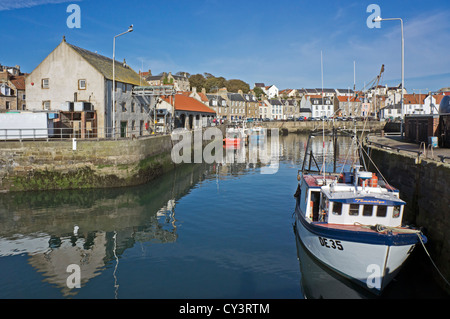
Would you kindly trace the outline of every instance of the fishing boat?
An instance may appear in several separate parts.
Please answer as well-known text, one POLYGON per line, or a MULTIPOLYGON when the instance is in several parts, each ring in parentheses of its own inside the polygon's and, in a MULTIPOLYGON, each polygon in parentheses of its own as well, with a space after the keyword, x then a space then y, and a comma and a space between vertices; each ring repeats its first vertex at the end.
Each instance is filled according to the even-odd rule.
MULTIPOLYGON (((398 189, 386 182, 381 174, 362 169, 362 165, 343 165, 341 172, 337 172, 335 163, 331 172, 326 172, 325 163, 320 167, 310 148, 311 138, 321 135, 313 132, 308 140, 302 168, 298 175, 299 184, 295 195, 296 200, 295 211, 295 231, 302 244, 315 258, 335 272, 361 285, 379 295, 396 275, 415 247, 420 242, 425 243, 427 239, 418 229, 402 225, 405 202, 400 198, 398 189), (317 170, 311 168, 315 163, 317 170), (305 167, 309 157, 309 166, 305 167), (345 166, 350 168, 344 172, 345 166)), ((337 143, 337 134, 334 130, 326 135, 332 135, 333 144, 337 143)), ((354 135, 351 141, 358 141, 354 135)))
POLYGON ((226 135, 224 139, 223 138, 223 143, 224 147, 237 147, 239 146, 245 141, 246 135, 244 132, 244 129, 236 126, 231 126, 226 129, 226 135))

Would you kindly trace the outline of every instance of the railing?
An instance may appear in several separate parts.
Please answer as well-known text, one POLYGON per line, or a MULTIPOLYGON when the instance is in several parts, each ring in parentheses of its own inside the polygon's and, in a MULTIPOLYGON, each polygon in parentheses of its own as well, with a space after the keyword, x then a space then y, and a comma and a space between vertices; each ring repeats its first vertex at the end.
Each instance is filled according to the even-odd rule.
MULTIPOLYGON (((116 127, 115 129, 111 128, 99 128, 90 130, 86 129, 62 128, 0 128, 0 142, 9 141, 31 141, 44 140, 49 141, 78 139, 85 140, 107 140, 130 139, 136 139, 145 138, 169 134, 173 131, 170 128, 160 124, 161 125, 156 125, 156 130, 137 127, 139 128, 130 131, 128 125, 126 128, 116 127)), ((216 126, 212 122, 210 126, 216 126)))
POLYGON ((151 132, 145 129, 129 130, 124 130, 117 127, 114 131, 113 128, 86 130, 75 130, 72 128, 12 128, 5 129, 0 127, 0 141, 22 141, 24 140, 29 141, 44 140, 48 141, 55 140, 72 140, 73 138, 91 140, 101 140, 133 139, 168 134, 163 132, 151 132))
POLYGON ((423 154, 423 152, 419 150, 413 150, 401 147, 392 146, 374 142, 366 138, 366 142, 367 144, 377 146, 377 147, 391 150, 392 149, 397 151, 398 152, 402 151, 414 153, 418 155, 419 156, 423 154))

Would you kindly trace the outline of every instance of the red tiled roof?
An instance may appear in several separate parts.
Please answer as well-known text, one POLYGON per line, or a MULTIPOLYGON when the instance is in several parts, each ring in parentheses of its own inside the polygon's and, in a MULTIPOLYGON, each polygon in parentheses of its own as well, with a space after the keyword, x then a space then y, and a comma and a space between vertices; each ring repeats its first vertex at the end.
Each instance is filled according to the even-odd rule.
POLYGON ((198 93, 198 94, 200 97, 202 101, 207 102, 209 101, 207 97, 204 93, 198 93))
POLYGON ((322 95, 306 95, 310 98, 322 98, 322 95))
MULTIPOLYGON (((175 98, 175 110, 180 111, 185 111, 205 113, 213 113, 215 114, 216 112, 199 101, 191 97, 183 95, 184 94, 176 94, 174 100, 175 98)), ((172 98, 170 97, 164 97, 163 99, 168 103, 172 104, 172 98)))
POLYGON ((355 102, 359 102, 361 101, 357 98, 353 97, 341 96, 339 96, 337 97, 340 102, 348 102, 346 101, 355 102))
POLYGON ((433 95, 433 98, 435 98, 437 104, 440 104, 441 102, 441 101, 445 95, 433 95))
POLYGON ((11 76, 10 80, 17 90, 25 90, 25 76, 11 76))
POLYGON ((424 102, 424 100, 427 96, 427 94, 404 94, 404 103, 407 104, 423 104, 424 102))

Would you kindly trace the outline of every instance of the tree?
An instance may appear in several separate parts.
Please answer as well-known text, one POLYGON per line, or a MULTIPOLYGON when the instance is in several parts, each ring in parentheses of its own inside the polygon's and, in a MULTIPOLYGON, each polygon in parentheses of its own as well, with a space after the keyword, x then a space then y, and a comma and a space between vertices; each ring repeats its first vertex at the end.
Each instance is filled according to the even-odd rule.
POLYGON ((253 90, 257 98, 259 99, 264 95, 264 91, 259 87, 255 87, 253 90))
POLYGON ((196 87, 197 89, 197 91, 201 91, 205 86, 205 84, 206 80, 202 74, 194 74, 196 75, 191 75, 189 78, 190 86, 192 87, 196 87))
POLYGON ((206 79, 204 86, 207 92, 211 92, 211 89, 215 87, 216 87, 219 89, 225 87, 226 87, 226 79, 222 77, 217 77, 211 76, 206 79))
POLYGON ((250 89, 250 85, 241 80, 235 79, 231 79, 233 80, 228 80, 225 85, 228 91, 231 92, 237 93, 240 90, 245 93, 248 93, 250 89))

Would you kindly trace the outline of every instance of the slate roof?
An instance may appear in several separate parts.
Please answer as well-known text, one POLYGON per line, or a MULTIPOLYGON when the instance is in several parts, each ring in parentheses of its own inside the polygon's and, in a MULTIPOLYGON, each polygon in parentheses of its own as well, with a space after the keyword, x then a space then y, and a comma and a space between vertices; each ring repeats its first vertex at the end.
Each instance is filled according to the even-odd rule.
POLYGON ((229 100, 234 101, 240 101, 245 102, 245 100, 243 96, 241 94, 237 93, 228 93, 227 95, 229 100))
MULTIPOLYGON (((98 71, 107 79, 112 80, 113 78, 113 60, 109 58, 76 46, 66 43, 98 71)), ((123 65, 123 63, 116 60, 115 67, 115 81, 136 85, 141 85, 142 81, 138 73, 137 73, 129 67, 123 65)))

